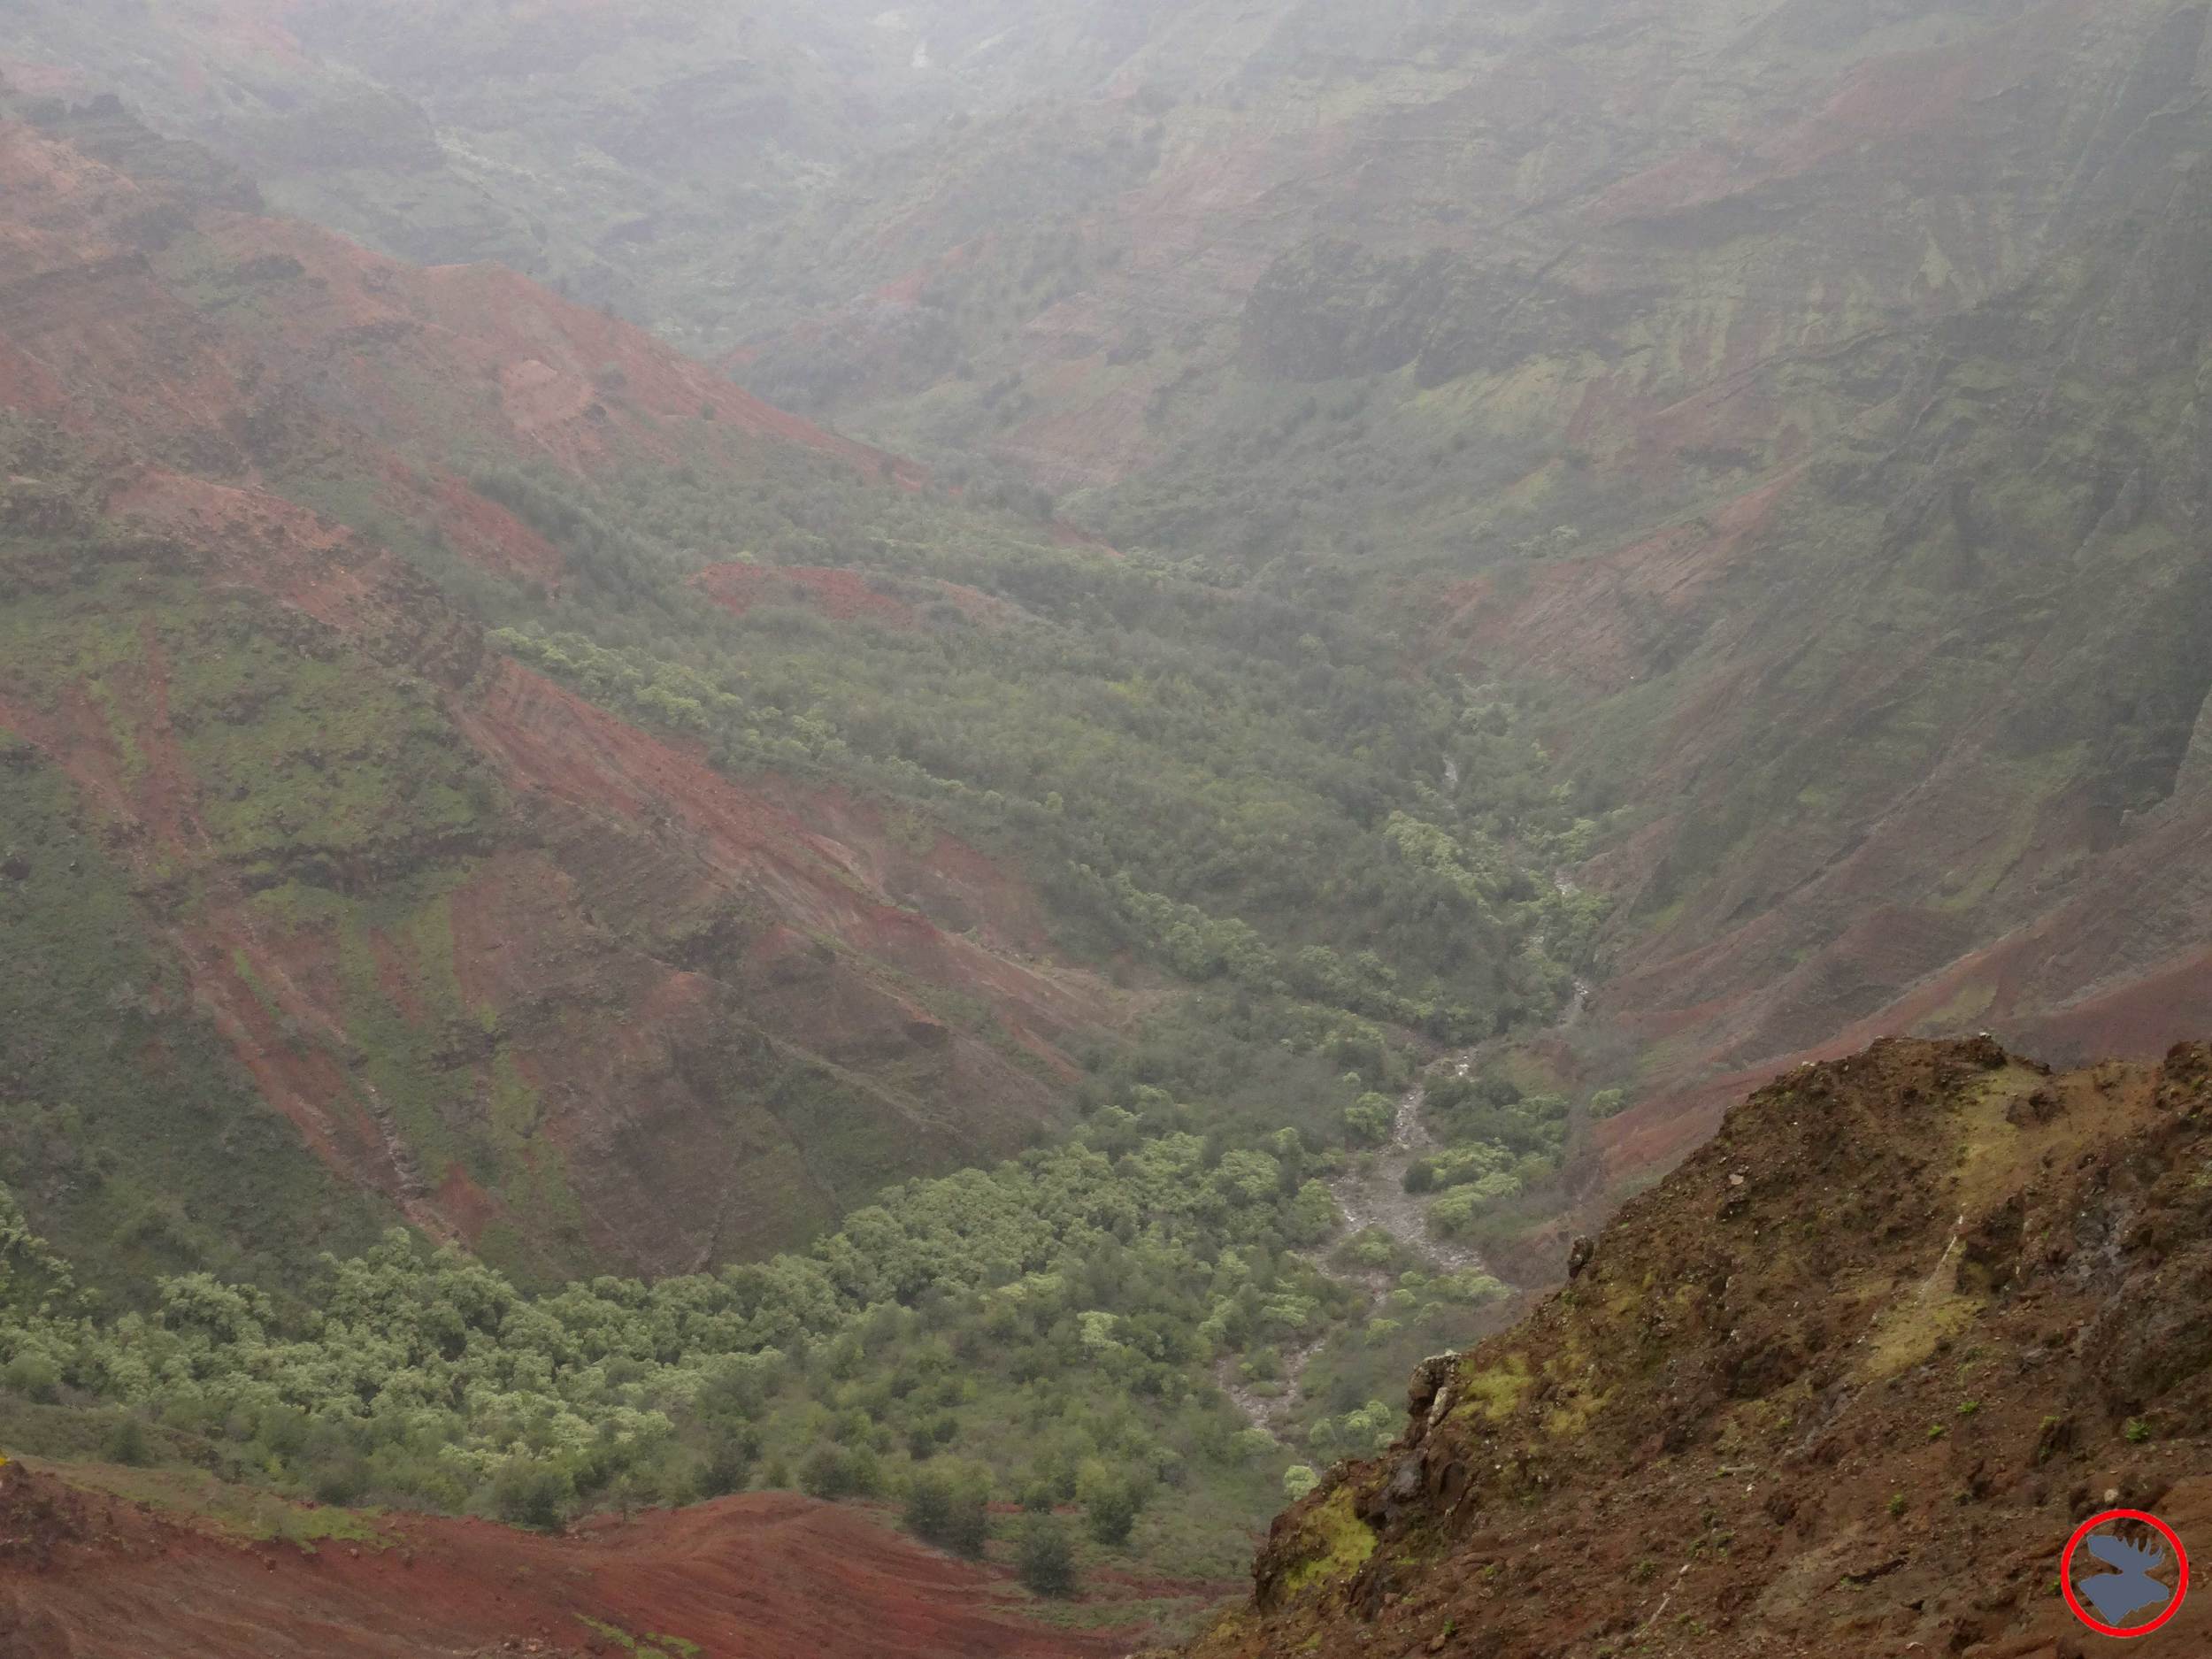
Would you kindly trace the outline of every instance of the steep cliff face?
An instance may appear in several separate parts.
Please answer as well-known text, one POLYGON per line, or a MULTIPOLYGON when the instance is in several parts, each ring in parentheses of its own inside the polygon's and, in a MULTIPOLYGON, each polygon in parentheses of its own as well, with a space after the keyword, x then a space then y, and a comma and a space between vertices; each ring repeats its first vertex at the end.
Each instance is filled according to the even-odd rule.
POLYGON ((1596 1005, 1652 1046, 1652 1102, 1606 1130, 1624 1164, 1647 1159, 1709 1125, 1724 1094, 1756 1064, 1798 1053, 1838 1054, 1882 1031, 1995 1028, 2069 1061, 2102 1051, 2147 1056, 2186 1033, 2206 969, 2200 730, 2212 664, 2203 648, 2202 298, 2193 280, 2212 210, 2193 157, 2197 104, 2163 51, 2192 62, 2200 42, 2188 32, 2138 63, 2065 204, 2052 250, 2003 292, 1942 321, 1839 350, 1826 365, 1838 385, 1896 377, 1837 439, 1693 516, 1468 584, 1433 641, 1487 672, 1530 672, 1571 687, 1576 711, 1555 733, 1571 765, 1628 780, 1640 818, 1580 875, 1619 895, 1611 978, 1596 1005), (1678 1093, 1669 1084, 1715 1067, 1728 1082, 1678 1093))
MULTIPOLYGON (((2160 1065, 2106 1064, 2056 1077, 1985 1041, 1884 1043, 1847 1060, 1792 1071, 1736 1108, 1717 1137, 1577 1254, 1580 1271, 1510 1333, 1424 1365, 1411 1382, 1406 1436, 1378 1462, 1333 1468, 1312 1495, 1279 1520, 1255 1568, 1256 1598, 1187 1650, 1205 1657, 1371 1650, 1486 1655, 1897 1651, 2026 1655, 2078 1652, 2079 1632, 2053 1588, 2062 1548, 2078 1520, 2113 1506, 2156 1511, 2187 1540, 2212 1524, 2212 1054, 2178 1048, 2160 1065)), ((2168 1635, 2184 1649, 2212 1631, 2212 1612, 2193 1595, 2168 1635)))
POLYGON ((895 488, 896 465, 763 405, 641 335, 496 271, 415 271, 255 210, 251 190, 196 151, 165 149, 118 111, 90 111, 49 127, 0 124, 0 313, 1 657, 0 924, 11 964, 0 1092, 11 1103, 5 1179, 87 1263, 144 1274, 180 1263, 299 1260, 303 1237, 343 1244, 401 1215, 533 1277, 618 1263, 664 1271, 760 1252, 803 1236, 889 1180, 1013 1150, 1060 1110, 1072 1038, 1115 1018, 1106 987, 1052 957, 1035 895, 957 841, 888 826, 880 810, 821 785, 730 781, 681 739, 645 732, 513 661, 385 544, 332 512, 439 548, 448 561, 557 591, 565 555, 450 468, 484 460, 581 470, 675 458, 741 473, 782 452, 831 458, 895 488))

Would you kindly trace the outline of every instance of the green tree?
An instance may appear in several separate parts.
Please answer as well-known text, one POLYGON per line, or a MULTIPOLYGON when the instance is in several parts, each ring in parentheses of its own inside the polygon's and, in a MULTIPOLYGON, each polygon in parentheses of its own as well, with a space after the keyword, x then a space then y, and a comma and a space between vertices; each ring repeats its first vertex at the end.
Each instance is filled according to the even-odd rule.
POLYGON ((916 1471, 908 1482, 903 1509, 903 1521, 909 1531, 927 1542, 940 1543, 949 1530, 955 1499, 954 1484, 945 1471, 926 1467, 916 1471))
POLYGON ((559 1527, 576 1495, 570 1472, 549 1461, 520 1454, 503 1463, 493 1479, 490 1495, 495 1513, 508 1523, 547 1531, 559 1527))
POLYGON ((1086 1505, 1086 1524, 1092 1538, 1102 1545, 1117 1548, 1127 1543, 1141 1506, 1141 1497, 1133 1484, 1126 1479, 1116 1479, 1104 1484, 1090 1495, 1086 1505))
POLYGON ((143 1424, 135 1414, 127 1414, 117 1421, 103 1441, 103 1455, 108 1462, 134 1467, 146 1465, 153 1461, 152 1447, 143 1424))
POLYGON ((1389 1141, 1394 1125, 1396 1106, 1387 1096, 1371 1091, 1363 1094, 1354 1104, 1346 1108, 1343 1114, 1344 1127, 1348 1139, 1359 1146, 1380 1146, 1389 1141))
POLYGON ((930 1464, 916 1471, 908 1482, 904 1510, 905 1524, 915 1535, 929 1542, 972 1558, 981 1555, 988 1536, 987 1480, 975 1472, 941 1464, 930 1464))
POLYGON ((704 1452, 695 1474, 695 1486, 700 1498, 713 1498, 741 1492, 750 1484, 753 1467, 760 1454, 762 1441, 759 1431, 751 1425, 718 1419, 710 1426, 704 1452))
POLYGON ((1038 1594, 1057 1598, 1074 1596, 1079 1582, 1072 1541, 1064 1525, 1055 1516, 1038 1516, 1031 1517, 1022 1527, 1018 1546, 1018 1571, 1022 1584, 1038 1594))
POLYGON ((800 1488, 815 1497, 833 1502, 848 1497, 873 1495, 882 1488, 881 1467, 872 1449, 866 1447, 850 1448, 830 1443, 820 1444, 803 1460, 799 1472, 800 1488))

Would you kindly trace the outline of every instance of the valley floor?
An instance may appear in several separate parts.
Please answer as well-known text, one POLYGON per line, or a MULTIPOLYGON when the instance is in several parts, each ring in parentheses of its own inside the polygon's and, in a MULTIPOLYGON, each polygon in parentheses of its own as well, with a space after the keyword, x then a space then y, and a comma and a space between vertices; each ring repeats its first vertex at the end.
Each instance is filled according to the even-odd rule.
MULTIPOLYGON (((1356 1161, 1326 1184, 1345 1220, 1340 1233, 1324 1245, 1294 1252, 1329 1276, 1363 1289, 1371 1312, 1396 1285, 1398 1276, 1386 1268, 1360 1269, 1338 1266, 1330 1259, 1343 1240, 1376 1231, 1419 1261, 1425 1270, 1445 1274, 1482 1270, 1485 1263, 1472 1248, 1432 1237, 1426 1226, 1426 1202, 1405 1188, 1407 1171, 1417 1160, 1439 1148, 1423 1118, 1426 1088, 1417 1084, 1401 1097, 1392 1124, 1390 1138, 1371 1158, 1356 1161)), ((1221 1386, 1254 1425, 1279 1439, 1295 1419, 1305 1370, 1335 1333, 1333 1326, 1281 1354, 1282 1380, 1273 1393, 1263 1393, 1240 1376, 1241 1356, 1225 1354, 1215 1371, 1221 1386)), ((1452 1061, 1464 1076, 1469 1061, 1452 1061)))

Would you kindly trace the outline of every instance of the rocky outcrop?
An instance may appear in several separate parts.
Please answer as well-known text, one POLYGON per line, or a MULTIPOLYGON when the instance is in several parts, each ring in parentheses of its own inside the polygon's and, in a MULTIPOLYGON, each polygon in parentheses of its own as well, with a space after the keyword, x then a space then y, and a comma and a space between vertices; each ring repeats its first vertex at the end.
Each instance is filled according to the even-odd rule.
MULTIPOLYGON (((1255 1567, 1256 1602, 1190 1647, 1202 1658, 1364 1650, 1533 1657, 1613 1651, 1723 1655, 1878 1648, 1993 1655, 2065 1652, 2078 1631, 2051 1586, 2067 1536, 2085 1516, 2115 1506, 2156 1511, 2186 1538, 2212 1524, 2212 1202, 2198 1172, 2212 1147, 2212 1050, 2184 1046, 2156 1064, 2109 1064, 2057 1077, 1984 1041, 1886 1043, 1845 1060, 1787 1072, 1737 1108, 1713 1141, 1619 1215, 1578 1278, 1513 1330, 1418 1370, 1405 1436, 1377 1462, 1340 1468, 1276 1525, 1255 1567)), ((2170 1629, 2183 1645, 2212 1631, 2212 1611, 2190 1604, 2170 1629)))

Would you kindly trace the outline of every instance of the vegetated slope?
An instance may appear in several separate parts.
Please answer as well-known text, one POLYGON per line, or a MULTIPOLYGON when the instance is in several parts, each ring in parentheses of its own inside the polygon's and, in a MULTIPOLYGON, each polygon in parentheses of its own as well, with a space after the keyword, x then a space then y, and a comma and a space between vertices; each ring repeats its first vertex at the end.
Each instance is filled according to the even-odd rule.
POLYGON ((923 452, 1042 483, 1122 543, 1202 549, 1303 596, 1355 595, 1420 621, 1436 665, 1557 688, 1542 736, 1591 815, 1627 803, 1578 883, 1617 902, 1586 1049, 1617 1033, 1645 1056, 1625 1083, 1647 1104, 1605 1132, 1620 1176, 1678 1154, 1759 1064, 1890 1030, 1999 1027, 2074 1052, 2153 1053, 2180 1033, 2208 942, 2156 872, 2199 865, 2186 755, 2205 687, 2190 547, 2200 524, 2194 257, 2205 14, 2176 3, 1889 5, 1398 7, 1379 18, 1315 4, 1015 19, 910 8, 899 23, 983 86, 1025 78, 1038 96, 1017 106, 971 94, 972 119, 856 162, 749 264, 738 374, 923 452), (1082 72, 1010 68, 1052 30, 1082 72))
MULTIPOLYGON (((1622 1210, 1574 1279, 1512 1331, 1423 1368, 1412 1380, 1407 1435, 1378 1462, 1340 1466, 1277 1525, 1255 1568, 1256 1600, 1187 1650, 1205 1657, 1360 1650, 1525 1656, 1883 1651, 2025 1655, 2076 1652, 2082 1639, 2054 1586, 2061 1549, 2078 1521, 2111 1506, 2155 1511, 2192 1543, 2212 1524, 2212 1050, 2178 1047, 2160 1064, 2108 1064, 2056 1077, 1979 1041, 1886 1041, 1852 1058, 1788 1072, 1735 1110, 1713 1141, 1622 1210)), ((2164 1638, 2184 1651, 2212 1632, 2212 1611, 2194 1594, 2164 1638)))
POLYGON ((1797 1052, 1838 1053, 1881 1032, 1993 1029, 2069 1061, 2103 1052, 2144 1057, 2191 1032, 2212 959, 2203 893, 2205 710, 2212 674, 2205 633, 2202 362, 2208 321, 2194 283, 2212 211, 2193 157, 2203 119, 2193 90, 2203 14, 2176 12, 2131 71, 2058 205, 2046 255, 2004 289, 1947 319, 1837 351, 1822 372, 1879 393, 1843 434, 1702 512, 1469 584, 1435 641, 1472 666, 1551 676, 1582 687, 1581 706, 1555 730, 1564 761, 1644 806, 1578 877, 1618 899, 1599 1012, 1650 1046, 1647 1105, 1607 1128, 1617 1166, 1647 1163, 1709 1126, 1721 1098, 1756 1066, 1797 1052), (1727 1080, 1682 1093, 1669 1086, 1717 1067, 1727 1080))
POLYGON ((639 336, 495 272, 416 273, 251 211, 250 188, 107 111, 88 136, 135 173, 19 124, 0 126, 6 338, 0 349, 7 649, 0 671, 10 1012, 1 1082, 12 1103, 8 1173, 43 1225, 89 1267, 297 1258, 301 1228, 370 1237, 351 1187, 533 1277, 611 1261, 670 1268, 766 1249, 809 1233, 888 1179, 1013 1148, 1051 1118, 1073 1071, 1060 1047, 1110 1014, 1104 986, 1045 960, 1034 899, 942 837, 894 834, 877 810, 820 786, 734 785, 674 731, 653 736, 489 649, 482 630, 383 546, 273 491, 315 500, 469 570, 557 589, 564 560, 542 535, 445 468, 536 453, 569 468, 680 446, 695 464, 740 468, 785 454, 891 465, 764 408, 639 336))
MULTIPOLYGON (((655 288, 646 313, 695 346, 735 342, 734 373, 1025 503, 1041 485, 1120 545, 1206 555, 1224 587, 1258 572, 1272 595, 1398 621, 1432 672, 1551 687, 1540 734, 1601 856, 1565 878, 1615 911, 1576 1085, 1624 1084, 1643 1105, 1605 1132, 1617 1176, 1679 1155, 1748 1069, 1888 1029, 2005 1028, 2070 1051, 2154 1052, 2181 1032, 2208 943, 2154 872, 2196 865, 2188 735, 2204 698, 2189 553, 2200 515, 2193 287, 2205 13, 2183 0, 1727 4, 1343 6, 1286 0, 1267 6, 820 8, 796 35, 703 45, 697 19, 563 7, 447 9, 457 57, 426 8, 242 7, 187 32, 243 89, 159 107, 260 165, 253 110, 271 88, 381 82, 436 111, 444 156, 655 288), (692 92, 779 113, 810 185, 610 235, 625 162, 557 201, 539 199, 548 148, 589 129, 648 154, 687 120, 675 48, 718 68, 692 92), (510 52, 555 77, 476 85, 451 66, 510 52)), ((19 50, 99 84, 157 81, 96 11, 42 13, 19 50)), ((678 170, 706 182, 765 153, 735 138, 692 145, 678 170)), ((518 411, 591 403, 573 380, 501 389, 518 411)), ((319 90, 287 119, 338 142, 347 129, 319 90)), ((329 183, 356 202, 397 175, 381 160, 329 183)), ((395 225, 439 220, 428 188, 392 197, 395 225)))
MULTIPOLYGON (((1163 1090, 1204 1124, 1343 1140, 1342 1109, 1406 1076, 1407 1033, 1465 1042, 1555 1008, 1596 918, 1539 874, 1583 839, 1510 697, 1403 670, 1394 639, 1333 608, 1113 551, 1025 514, 963 502, 897 462, 771 409, 635 330, 493 268, 416 270, 259 210, 250 183, 103 103, 4 126, 8 507, 16 584, 8 727, 50 790, 19 795, 16 853, 73 840, 68 858, 26 858, 25 897, 71 863, 104 872, 114 926, 86 933, 60 888, 19 912, 31 999, 72 995, 73 1046, 29 1048, 9 1087, 48 1112, 4 1171, 39 1226, 105 1283, 289 1240, 288 1217, 346 1217, 296 1163, 280 1201, 228 1175, 233 1114, 166 1118, 175 1170, 140 1162, 149 1032, 85 1010, 222 1022, 218 1048, 345 1180, 534 1280, 614 1261, 664 1271, 758 1252, 811 1232, 883 1181, 1009 1151, 1084 1096, 1141 1109, 1163 1090), (1108 1030, 1139 1006, 1153 1014, 1133 1048, 1108 1030), (74 1108, 105 1149, 80 1165, 74 1108), (94 958, 137 928, 151 949, 94 958), (1111 966, 1129 997, 1070 959, 1111 966)), ((1566 1139, 1562 1100, 1518 1152, 1555 1158, 1566 1139)))
POLYGON ((859 1659, 891 1651, 921 1659, 1067 1659, 1125 1651, 1125 1636, 1044 1629, 1025 1619, 1018 1594, 989 1570, 926 1549, 857 1511, 787 1494, 761 1494, 592 1525, 568 1537, 542 1537, 474 1521, 359 1520, 341 1511, 289 1511, 283 1522, 313 1542, 254 1541, 191 1517, 16 1464, 0 1470, 0 1646, 17 1659, 124 1659, 155 1652, 187 1659, 233 1659, 240 1654, 311 1659, 409 1659, 430 1652, 476 1655, 741 1654, 759 1659, 859 1659))
POLYGON ((432 1231, 465 1238, 530 1272, 613 1259, 676 1267, 784 1242, 907 1171, 1016 1144, 1049 1113, 1061 1041, 1107 1006, 1097 987, 945 930, 885 890, 917 867, 864 809, 733 786, 682 749, 622 723, 505 657, 391 556, 276 498, 149 470, 94 477, 63 496, 31 439, 11 450, 8 664, 10 952, 17 965, 10 1091, 73 1116, 50 1131, 79 1144, 63 1167, 27 1149, 33 1202, 72 1216, 57 1234, 81 1246, 89 1227, 198 1234, 192 1211, 219 1201, 247 1236, 274 1250, 314 1208, 238 1181, 230 1135, 252 1132, 244 1081, 344 1180, 372 1187, 432 1231), (176 1042, 202 1061, 201 1118, 151 1094, 176 1042), (933 984, 989 1009, 990 1033, 928 1006, 933 984), (179 1161, 149 1165, 131 1139, 157 1125, 179 1161))
POLYGON ((2188 1032, 2207 970, 2199 730, 2212 666, 2202 648, 2202 307, 2187 272, 2202 259, 2205 13, 2198 5, 2134 4, 1402 9, 1348 42, 1316 7, 1254 11, 1242 65, 1222 88, 1024 113, 902 157, 932 189, 889 188, 879 166, 812 229, 875 283, 902 261, 913 276, 743 356, 738 371, 913 446, 979 450, 1071 493, 1063 506, 1128 545, 1171 544, 1400 608, 1435 665, 1555 690, 1540 732, 1585 811, 1605 823, 1595 860, 1561 876, 1613 902, 1575 1064, 1643 1103, 1599 1133, 1618 1180, 1680 1155, 1758 1067, 1890 1032, 1999 1029, 2062 1054, 2154 1054, 2188 1032), (1068 158, 1063 215, 979 240, 1006 156, 1068 158), (867 196, 927 207, 867 220, 867 196))

